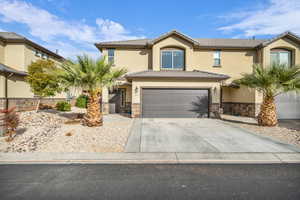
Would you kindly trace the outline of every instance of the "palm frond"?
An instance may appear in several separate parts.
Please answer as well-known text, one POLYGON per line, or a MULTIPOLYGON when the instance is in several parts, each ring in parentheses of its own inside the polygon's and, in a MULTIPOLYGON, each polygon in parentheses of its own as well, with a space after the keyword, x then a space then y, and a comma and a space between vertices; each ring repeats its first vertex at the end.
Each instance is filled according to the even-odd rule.
POLYGON ((265 96, 273 97, 280 94, 284 92, 295 91, 300 91, 300 67, 298 66, 287 67, 286 65, 272 64, 274 65, 269 66, 265 68, 260 65, 255 65, 253 68, 253 73, 249 74, 243 74, 243 78, 233 81, 238 84, 248 86, 246 87, 254 88, 261 92, 263 92, 265 96))

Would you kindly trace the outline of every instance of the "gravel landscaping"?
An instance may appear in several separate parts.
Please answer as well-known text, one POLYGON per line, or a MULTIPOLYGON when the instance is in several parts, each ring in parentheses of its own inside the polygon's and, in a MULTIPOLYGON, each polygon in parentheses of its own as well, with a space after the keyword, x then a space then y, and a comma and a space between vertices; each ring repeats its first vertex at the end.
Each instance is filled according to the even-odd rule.
POLYGON ((0 152, 123 152, 133 120, 127 117, 115 114, 116 115, 108 115, 104 116, 104 125, 101 127, 87 127, 80 124, 79 120, 72 120, 86 111, 83 109, 79 109, 74 107, 71 112, 60 112, 53 110, 44 110, 37 113, 35 111, 23 112, 20 113, 21 122, 17 132, 12 142, 6 142, 4 137, 0 137, 0 152))
POLYGON ((279 125, 278 125, 274 127, 270 127, 258 126, 257 123, 256 119, 247 117, 234 116, 230 115, 222 115, 222 118, 225 123, 229 123, 229 124, 243 128, 244 128, 256 134, 270 137, 274 139, 282 142, 287 143, 300 147, 300 120, 285 120, 279 121, 279 125))

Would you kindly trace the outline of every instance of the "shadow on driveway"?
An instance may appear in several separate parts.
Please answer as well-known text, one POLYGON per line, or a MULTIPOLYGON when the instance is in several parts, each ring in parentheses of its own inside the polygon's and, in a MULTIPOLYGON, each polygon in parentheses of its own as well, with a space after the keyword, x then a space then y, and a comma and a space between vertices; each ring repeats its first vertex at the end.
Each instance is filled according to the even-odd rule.
POLYGON ((290 119, 288 120, 279 120, 279 127, 284 127, 288 129, 297 130, 295 131, 300 131, 300 119, 290 119))

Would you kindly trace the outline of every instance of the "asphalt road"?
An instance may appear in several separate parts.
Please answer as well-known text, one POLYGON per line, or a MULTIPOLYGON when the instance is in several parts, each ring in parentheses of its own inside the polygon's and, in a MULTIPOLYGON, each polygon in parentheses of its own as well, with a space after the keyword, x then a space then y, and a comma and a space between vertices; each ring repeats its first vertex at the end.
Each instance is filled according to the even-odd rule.
POLYGON ((260 165, 206 165, 201 165, 0 165, 0 200, 13 199, 44 199, 117 199, 140 199, 144 200, 153 199, 185 199, 203 199, 207 200, 212 199, 250 199, 277 200, 300 199, 300 164, 294 164, 284 165, 280 164, 260 165))

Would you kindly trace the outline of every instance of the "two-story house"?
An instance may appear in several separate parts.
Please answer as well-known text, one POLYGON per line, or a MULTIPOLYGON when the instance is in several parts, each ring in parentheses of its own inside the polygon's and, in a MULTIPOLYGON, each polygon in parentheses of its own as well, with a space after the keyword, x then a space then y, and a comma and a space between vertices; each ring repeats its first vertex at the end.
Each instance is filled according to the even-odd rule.
MULTIPOLYGON (((31 92, 29 84, 26 83, 25 80, 28 65, 35 61, 39 59, 49 59, 53 61, 58 64, 62 63, 64 59, 63 57, 20 35, 12 32, 0 32, 0 108, 10 107, 13 106, 17 106, 18 110, 27 110, 34 109, 35 105, 37 101, 34 94, 31 92)), ((67 94, 60 94, 53 98, 51 98, 51 102, 53 102, 57 99, 65 98, 67 94)))
MULTIPOLYGON (((274 62, 282 63, 289 67, 295 64, 300 64, 300 38, 291 32, 287 32, 269 40, 247 39, 214 39, 192 38, 174 30, 153 39, 144 39, 123 41, 103 42, 94 45, 113 63, 115 68, 126 68, 128 72, 119 83, 118 88, 113 90, 104 89, 102 99, 104 112, 131 112, 132 117, 208 117, 215 111, 223 111, 224 113, 255 117, 258 113, 259 107, 262 102, 262 95, 254 89, 234 85, 232 81, 241 77, 241 73, 252 73, 254 64, 260 64, 265 67, 274 62)), ((300 96, 293 93, 287 93, 276 98, 277 109, 279 118, 300 118, 300 96)))

